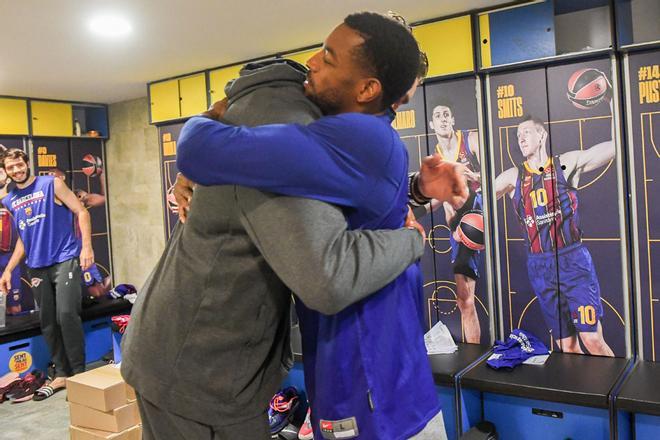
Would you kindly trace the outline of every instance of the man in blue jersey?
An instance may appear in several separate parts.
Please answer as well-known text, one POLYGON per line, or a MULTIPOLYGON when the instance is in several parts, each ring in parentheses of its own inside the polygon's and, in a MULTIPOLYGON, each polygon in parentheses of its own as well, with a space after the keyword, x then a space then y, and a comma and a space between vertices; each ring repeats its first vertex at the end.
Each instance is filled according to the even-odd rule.
MULTIPOLYGON (((414 81, 419 53, 416 43, 403 27, 392 35, 382 35, 392 31, 379 15, 365 13, 351 15, 329 35, 322 50, 308 61, 310 71, 305 85, 306 93, 328 116, 305 127, 297 125, 264 126, 255 128, 235 127, 211 120, 221 118, 224 104, 218 102, 207 114, 208 118, 193 118, 183 127, 179 140, 177 165, 183 174, 202 184, 239 184, 288 195, 314 198, 342 206, 350 227, 355 229, 396 228, 402 225, 407 211, 408 159, 405 147, 392 127, 389 108, 405 94, 414 81), (394 64, 388 57, 391 52, 405 55, 394 64)), ((377 438, 400 439, 414 438, 431 420, 439 417, 439 408, 417 314, 421 283, 418 265, 413 265, 380 291, 334 315, 324 315, 297 303, 301 325, 306 384, 311 399, 313 426, 317 438, 377 438)), ((434 433, 442 438, 444 428, 434 433)))
POLYGON ((40 307, 41 329, 50 351, 56 370, 56 376, 50 385, 54 391, 65 387, 65 378, 85 370, 84 334, 80 317, 81 307, 81 271, 86 269, 95 261, 91 243, 91 226, 89 214, 72 191, 66 185, 63 180, 52 176, 33 176, 30 171, 27 156, 22 150, 12 149, 2 156, 1 165, 17 186, 2 201, 5 208, 10 211, 19 234, 14 252, 0 279, 0 290, 6 292, 12 288, 11 272, 25 256, 31 279, 32 288, 40 307), (74 233, 73 226, 76 216, 82 233, 82 248, 74 233))
POLYGON ((614 356, 613 352, 604 339, 601 318, 603 313, 599 282, 590 253, 583 244, 578 211, 578 184, 582 174, 601 168, 615 158, 615 147, 613 138, 583 150, 570 151, 553 157, 548 155, 546 142, 548 135, 544 122, 529 115, 518 125, 517 138, 524 162, 503 172, 496 178, 495 187, 497 199, 509 194, 520 223, 528 252, 527 271, 532 288, 539 301, 545 321, 560 349, 566 352, 583 353, 577 336, 591 355, 614 356))

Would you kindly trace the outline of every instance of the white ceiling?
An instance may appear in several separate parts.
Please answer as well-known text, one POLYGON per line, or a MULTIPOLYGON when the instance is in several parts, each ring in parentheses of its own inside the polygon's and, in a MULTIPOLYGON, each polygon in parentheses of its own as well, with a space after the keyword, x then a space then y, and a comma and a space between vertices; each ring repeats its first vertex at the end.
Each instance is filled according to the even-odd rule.
POLYGON ((110 103, 146 96, 146 82, 302 47, 322 42, 327 33, 349 13, 362 10, 386 11, 392 9, 413 22, 507 3, 511 0, 338 0, 330 1, 308 0, 247 0, 241 1, 205 0, 0 0, 0 95, 24 96, 55 99, 110 103), (109 40, 93 35, 86 24, 94 14, 108 11, 123 15, 132 24, 133 30, 129 36, 116 40, 109 40))

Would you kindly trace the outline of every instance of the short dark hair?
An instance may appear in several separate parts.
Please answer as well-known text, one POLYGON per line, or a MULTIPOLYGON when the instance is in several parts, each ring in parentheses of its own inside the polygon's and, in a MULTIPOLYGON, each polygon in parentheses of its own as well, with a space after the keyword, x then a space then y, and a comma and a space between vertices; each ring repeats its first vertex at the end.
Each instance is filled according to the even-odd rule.
POLYGON ((441 96, 435 100, 437 103, 433 106, 432 110, 435 110, 436 107, 441 106, 449 108, 453 116, 454 112, 454 103, 450 97, 446 96, 441 96))
POLYGON ((23 150, 15 148, 12 148, 0 153, 0 165, 3 169, 5 166, 5 159, 22 159, 27 165, 29 162, 29 158, 27 154, 23 150))
POLYGON ((388 108, 408 92, 418 75, 420 60, 420 52, 417 42, 406 26, 395 20, 381 14, 370 12, 362 12, 348 15, 343 22, 352 29, 359 33, 365 41, 354 51, 354 55, 360 64, 372 75, 380 81, 383 89, 381 103, 381 109, 388 108))

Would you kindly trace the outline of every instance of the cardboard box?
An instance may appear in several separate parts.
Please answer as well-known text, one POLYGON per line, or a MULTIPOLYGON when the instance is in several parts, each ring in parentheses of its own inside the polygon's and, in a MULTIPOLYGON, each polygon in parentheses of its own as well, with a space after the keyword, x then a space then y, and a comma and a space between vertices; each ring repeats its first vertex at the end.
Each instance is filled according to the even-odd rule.
MULTIPOLYGON (((103 366, 97 369, 102 374, 106 374, 123 379, 121 375, 120 368, 120 364, 111 364, 103 366)), ((127 397, 128 401, 136 400, 136 396, 135 391, 129 384, 125 384, 127 397)))
POLYGON ((70 403, 70 424, 76 426, 86 428, 91 428, 104 431, 115 432, 120 432, 140 423, 138 407, 136 403, 130 403, 107 412, 100 411, 86 406, 75 403, 70 403))
POLYGON ((80 427, 71 425, 70 428, 71 440, 142 440, 142 425, 137 425, 129 428, 121 432, 115 433, 80 427))
POLYGON ((107 370, 106 367, 115 368, 109 365, 100 368, 81 373, 67 379, 67 393, 68 401, 72 403, 76 403, 106 412, 127 404, 127 392, 126 385, 120 375, 107 370))

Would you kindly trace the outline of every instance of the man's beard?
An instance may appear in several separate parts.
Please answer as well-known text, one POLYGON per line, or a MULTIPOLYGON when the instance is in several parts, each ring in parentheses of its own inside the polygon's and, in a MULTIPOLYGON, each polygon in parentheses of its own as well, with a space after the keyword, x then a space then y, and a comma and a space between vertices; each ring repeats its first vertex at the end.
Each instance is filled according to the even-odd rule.
POLYGON ((12 178, 13 181, 17 184, 22 184, 26 182, 31 176, 31 172, 30 168, 27 168, 25 173, 25 177, 23 180, 19 181, 12 178))
POLYGON ((325 115, 335 115, 339 113, 341 108, 340 101, 338 94, 335 89, 330 89, 321 95, 319 94, 307 93, 307 98, 315 104, 321 111, 325 115))

